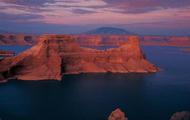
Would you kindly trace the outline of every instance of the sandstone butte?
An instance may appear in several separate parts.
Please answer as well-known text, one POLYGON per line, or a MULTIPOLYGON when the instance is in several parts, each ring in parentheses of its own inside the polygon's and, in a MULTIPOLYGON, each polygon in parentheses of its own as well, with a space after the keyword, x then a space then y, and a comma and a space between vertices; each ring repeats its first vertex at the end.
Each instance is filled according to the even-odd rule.
POLYGON ((31 80, 61 80, 64 74, 69 74, 92 73, 104 73, 108 72, 115 73, 150 73, 159 71, 159 68, 147 61, 145 56, 142 51, 139 44, 139 36, 130 36, 128 41, 124 44, 117 48, 113 48, 105 50, 98 50, 89 48, 81 47, 76 43, 76 39, 71 36, 63 35, 44 35, 39 38, 40 42, 29 49, 13 57, 8 57, 0 61, 0 81, 7 81, 8 79, 31 80))

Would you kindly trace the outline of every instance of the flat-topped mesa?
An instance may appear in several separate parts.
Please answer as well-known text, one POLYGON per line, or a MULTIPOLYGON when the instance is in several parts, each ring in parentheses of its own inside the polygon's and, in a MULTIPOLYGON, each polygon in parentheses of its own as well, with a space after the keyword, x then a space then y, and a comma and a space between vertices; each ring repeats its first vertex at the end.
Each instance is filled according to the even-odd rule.
POLYGON ((39 38, 40 44, 42 44, 46 46, 47 46, 47 50, 52 49, 58 53, 59 54, 73 52, 82 52, 79 50, 81 50, 80 46, 76 43, 76 39, 70 35, 44 35, 39 38))
POLYGON ((0 34, 0 45, 33 45, 37 43, 38 41, 37 42, 38 35, 26 34, 0 34))
POLYGON ((70 35, 61 35, 49 34, 45 34, 47 35, 43 35, 39 37, 39 40, 40 42, 47 41, 45 42, 49 41, 47 42, 58 43, 59 45, 59 42, 63 43, 63 42, 67 43, 65 42, 75 42, 75 39, 70 35))
POLYGON ((47 80, 51 79, 57 80, 61 80, 63 75, 66 74, 92 73, 103 73, 107 72, 118 73, 132 73, 130 72, 139 73, 144 73, 157 72, 159 69, 151 63, 147 61, 139 45, 139 39, 137 36, 133 36, 129 37, 129 41, 118 48, 114 48, 106 50, 98 50, 89 48, 81 47, 75 42, 76 38, 69 35, 44 35, 39 38, 39 43, 31 48, 16 56, 3 59, 0 63, 0 80, 6 80, 12 78, 23 80, 47 80))
POLYGON ((140 37, 138 36, 129 36, 128 39, 128 43, 134 45, 140 45, 140 37))

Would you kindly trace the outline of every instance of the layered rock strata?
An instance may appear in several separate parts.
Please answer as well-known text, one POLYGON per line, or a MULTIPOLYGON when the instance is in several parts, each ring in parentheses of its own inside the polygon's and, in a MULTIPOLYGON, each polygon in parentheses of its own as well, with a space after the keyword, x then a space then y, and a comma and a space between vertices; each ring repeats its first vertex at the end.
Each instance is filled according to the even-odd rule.
POLYGON ((128 119, 125 115, 125 113, 121 111, 122 110, 118 108, 115 110, 109 115, 108 120, 128 120, 128 119))
POLYGON ((40 37, 38 44, 18 55, 13 57, 9 57, 4 59, 0 62, 0 80, 5 80, 15 78, 13 79, 28 80, 47 80, 51 79, 56 80, 61 80, 63 75, 66 74, 92 73, 104 73, 108 72, 115 73, 144 73, 157 72, 159 69, 148 61, 142 51, 139 45, 139 36, 130 36, 128 41, 119 47, 106 50, 98 50, 89 48, 81 47, 77 44, 75 39, 71 36, 63 35, 45 35, 40 37))

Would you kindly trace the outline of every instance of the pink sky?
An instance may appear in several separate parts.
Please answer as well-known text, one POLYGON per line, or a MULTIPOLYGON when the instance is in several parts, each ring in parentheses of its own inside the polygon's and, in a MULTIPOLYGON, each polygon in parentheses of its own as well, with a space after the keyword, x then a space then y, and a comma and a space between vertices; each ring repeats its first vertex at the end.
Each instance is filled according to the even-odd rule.
POLYGON ((69 25, 129 25, 133 25, 136 27, 142 27, 144 26, 149 27, 170 28, 176 28, 185 29, 190 28, 190 23, 189 25, 190 17, 190 0, 30 0, 32 1, 24 0, 0 0, 0 16, 1 22, 23 23, 44 23, 48 24, 69 25))

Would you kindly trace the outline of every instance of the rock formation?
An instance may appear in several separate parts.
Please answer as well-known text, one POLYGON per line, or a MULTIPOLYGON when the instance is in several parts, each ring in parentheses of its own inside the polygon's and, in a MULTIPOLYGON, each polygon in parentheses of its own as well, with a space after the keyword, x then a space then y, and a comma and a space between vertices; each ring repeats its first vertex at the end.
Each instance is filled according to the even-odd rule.
POLYGON ((128 120, 127 116, 126 118, 124 111, 123 113, 119 108, 115 110, 109 115, 108 120, 128 120))
POLYGON ((36 35, 19 34, 0 34, 0 45, 33 45, 37 43, 37 40, 38 36, 36 35))
POLYGON ((164 46, 190 46, 190 37, 176 36, 143 36, 141 42, 143 45, 149 45, 164 46))
POLYGON ((139 73, 145 73, 156 72, 159 70, 157 67, 146 60, 145 56, 140 48, 139 43, 139 38, 136 36, 131 36, 127 42, 118 48, 114 48, 106 50, 98 50, 89 48, 81 47, 74 41, 76 41, 72 36, 62 35, 45 35, 40 38, 39 43, 31 48, 16 56, 3 59, 0 63, 0 79, 2 80, 14 78, 24 80, 44 80, 48 79, 61 80, 63 74, 68 74, 91 73, 104 73, 108 72, 117 73, 132 73, 130 72, 139 73))
POLYGON ((117 46, 121 45, 127 41, 128 41, 128 37, 131 37, 127 35, 73 35, 75 36, 72 36, 76 38, 76 42, 80 44, 80 45, 91 46, 101 46, 99 45, 107 46, 105 45, 117 46))
POLYGON ((174 113, 170 119, 171 120, 190 120, 190 112, 186 111, 181 111, 183 112, 178 112, 174 113))
POLYGON ((186 53, 190 53, 190 48, 189 47, 187 48, 182 48, 180 49, 181 51, 186 53))
MULTIPOLYGON (((75 35, 73 36, 77 38, 77 42, 81 45, 99 46, 100 45, 112 45, 117 46, 121 45, 127 41, 130 36, 128 35, 75 35)), ((181 37, 171 36, 141 36, 141 41, 140 41, 142 45, 149 45, 160 46, 190 46, 190 37, 185 37, 179 36, 181 37)))
MULTIPOLYGON (((77 35, 67 35, 74 38, 75 38, 77 43, 84 46, 98 46, 102 45, 107 46, 105 45, 119 46, 126 42, 130 36, 131 35, 125 34, 79 34, 77 35)), ((190 37, 176 36, 141 36, 141 44, 144 45, 170 46, 190 46, 190 37)), ((39 36, 38 35, 28 34, 0 34, 0 45, 34 45, 38 43, 39 42, 38 40, 39 36)))
POLYGON ((15 52, 6 50, 0 50, 0 57, 7 56, 14 56, 15 54, 15 52))
MULTIPOLYGON (((109 115, 108 120, 128 120, 128 118, 126 117, 124 112, 123 112, 118 108, 115 110, 109 115)), ((178 112, 174 113, 171 117, 170 120, 190 120, 190 112, 188 111, 184 111, 180 112, 178 112)))

